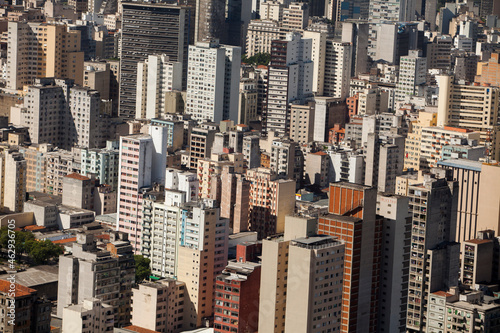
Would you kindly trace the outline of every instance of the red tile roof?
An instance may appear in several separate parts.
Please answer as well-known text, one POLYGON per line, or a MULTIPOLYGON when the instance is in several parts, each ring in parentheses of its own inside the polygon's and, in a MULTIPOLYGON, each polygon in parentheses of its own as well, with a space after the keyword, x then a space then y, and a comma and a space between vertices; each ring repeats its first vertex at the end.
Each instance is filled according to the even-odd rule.
POLYGON ((155 331, 140 327, 138 326, 132 325, 130 326, 124 327, 125 329, 130 330, 134 332, 143 333, 160 333, 157 331, 155 331))
POLYGON ((74 242, 76 241, 76 237, 72 237, 70 238, 64 239, 53 241, 51 242, 54 244, 63 244, 67 243, 74 242))
MULTIPOLYGON (((15 283, 15 298, 20 297, 27 296, 33 293, 36 293, 36 290, 19 284, 15 283)), ((9 281, 5 280, 0 280, 0 292, 5 293, 9 293, 10 291, 10 287, 11 283, 9 281)))
POLYGON ((73 174, 69 174, 66 176, 65 177, 71 178, 79 180, 89 180, 91 179, 87 177, 79 174, 77 173, 71 173, 73 174))
POLYGON ((439 291, 432 293, 438 296, 449 297, 454 295, 443 291, 439 291))
POLYGON ((29 231, 33 231, 45 229, 45 227, 43 226, 34 225, 30 225, 25 227, 24 226, 24 230, 29 231))

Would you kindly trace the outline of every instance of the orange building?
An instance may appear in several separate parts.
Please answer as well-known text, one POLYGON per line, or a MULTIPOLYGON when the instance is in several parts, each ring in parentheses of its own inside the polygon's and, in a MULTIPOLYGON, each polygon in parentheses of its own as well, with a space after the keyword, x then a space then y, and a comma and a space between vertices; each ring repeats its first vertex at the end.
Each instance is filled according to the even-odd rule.
POLYGON ((319 218, 318 227, 318 233, 337 237, 345 242, 343 293, 342 298, 341 332, 375 332, 377 327, 379 278, 382 232, 382 219, 376 217, 376 202, 377 190, 368 186, 339 182, 330 185, 329 204, 329 214, 319 218))
POLYGON ((345 128, 339 124, 335 124, 334 127, 329 130, 329 140, 328 142, 332 144, 337 144, 344 140, 345 136, 345 128))
POLYGON ((346 103, 348 108, 348 115, 350 119, 353 116, 358 114, 359 94, 355 94, 355 95, 346 99, 346 103))
POLYGON ((492 53, 490 59, 486 62, 479 62, 477 66, 477 73, 475 81, 481 83, 488 83, 494 86, 500 87, 500 53, 492 53))

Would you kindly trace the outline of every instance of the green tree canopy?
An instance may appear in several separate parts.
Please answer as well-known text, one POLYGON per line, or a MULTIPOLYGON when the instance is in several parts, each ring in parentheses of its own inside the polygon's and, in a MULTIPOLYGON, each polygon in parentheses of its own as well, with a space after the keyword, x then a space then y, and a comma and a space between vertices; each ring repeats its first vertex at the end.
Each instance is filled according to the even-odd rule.
POLYGON ((259 53, 247 58, 247 56, 246 55, 242 55, 242 62, 247 64, 256 65, 268 65, 270 61, 271 57, 271 55, 267 53, 259 53))
POLYGON ((140 283, 141 282, 149 277, 151 273, 150 266, 150 259, 143 257, 145 256, 139 255, 134 255, 135 265, 136 271, 135 275, 135 279, 136 283, 140 283))

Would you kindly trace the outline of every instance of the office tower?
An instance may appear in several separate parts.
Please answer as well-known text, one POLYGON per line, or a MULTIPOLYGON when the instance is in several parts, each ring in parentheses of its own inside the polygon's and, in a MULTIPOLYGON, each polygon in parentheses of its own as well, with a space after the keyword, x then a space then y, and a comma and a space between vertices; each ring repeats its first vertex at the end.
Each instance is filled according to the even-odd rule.
POLYGON ((231 228, 235 234, 244 231, 248 230, 249 203, 250 183, 240 174, 236 173, 234 167, 224 167, 221 177, 221 183, 223 190, 221 194, 221 217, 229 219, 231 228))
POLYGON ((465 241, 461 244, 461 273, 462 283, 472 289, 475 290, 479 289, 480 285, 484 285, 496 280, 498 277, 498 272, 494 272, 493 268, 495 259, 494 256, 496 251, 495 247, 497 246, 494 231, 490 230, 483 230, 478 232, 477 236, 465 241))
POLYGON ((312 46, 312 40, 302 38, 299 32, 294 32, 286 35, 285 40, 276 40, 272 42, 271 60, 269 68, 268 81, 268 89, 267 108, 262 121, 266 132, 274 132, 280 134, 289 134, 290 116, 289 106, 293 102, 302 102, 307 97, 312 95, 313 77, 313 64, 311 60, 312 46))
POLYGON ((39 296, 37 290, 30 288, 14 282, 10 280, 0 280, 0 311, 2 311, 2 320, 0 323, 0 329, 4 332, 12 332, 16 331, 39 333, 48 332, 52 329, 50 324, 52 303, 50 301, 39 296), (13 318, 7 315, 13 310, 13 305, 16 316, 13 318), (15 323, 12 325, 10 321, 12 318, 15 323))
POLYGON ((153 331, 177 333, 183 331, 183 322, 185 298, 185 283, 170 278, 166 278, 155 282, 144 282, 132 289, 133 294, 132 299, 133 304, 132 311, 132 325, 153 331))
POLYGON ((395 193, 396 187, 396 176, 402 175, 404 162, 404 155, 405 139, 402 135, 391 134, 387 132, 381 132, 380 134, 374 133, 369 133, 365 154, 366 158, 365 179, 365 185, 375 187, 379 192, 386 193, 395 193))
POLYGON ((83 67, 84 55, 80 48, 80 43, 81 35, 79 31, 73 31, 68 29, 66 25, 58 24, 16 22, 12 21, 8 23, 8 29, 9 33, 7 45, 7 57, 8 61, 6 87, 11 91, 22 90, 23 86, 32 84, 35 78, 45 78, 71 79, 78 84, 83 84, 83 67), (40 57, 31 57, 33 52, 37 53, 40 57), (65 40, 64 46, 60 41, 65 40))
POLYGON ((250 231, 258 231, 258 238, 261 239, 284 231, 285 216, 288 214, 293 214, 295 207, 295 194, 296 184, 294 180, 277 179, 277 175, 273 173, 270 169, 263 168, 247 169, 246 179, 251 183, 250 188, 250 198, 249 219, 250 231))
POLYGON ((457 217, 456 236, 455 241, 460 243, 474 238, 479 231, 478 226, 479 191, 480 191, 482 163, 477 161, 470 161, 462 159, 448 159, 437 162, 438 166, 445 169, 451 169, 453 172, 453 177, 459 184, 458 191, 457 217))
POLYGON ((424 112, 420 111, 419 115, 417 120, 412 122, 412 131, 408 133, 405 143, 405 154, 404 169, 408 169, 419 170, 420 166, 421 143, 422 139, 422 128, 427 127, 432 127, 437 125, 437 113, 433 112, 424 112))
POLYGON ((348 97, 349 91, 349 81, 351 76, 352 46, 350 43, 338 42, 331 39, 326 40, 325 64, 324 83, 324 95, 326 96, 338 98, 344 100, 348 97))
POLYGON ((379 312, 378 323, 380 332, 404 332, 406 324, 405 317, 406 319, 408 284, 410 243, 411 227, 411 218, 408 209, 409 197, 379 193, 377 196, 377 214, 383 217, 382 236, 381 271, 379 296, 379 312))
POLYGON ((313 331, 318 327, 333 331, 338 331, 340 327, 340 321, 336 319, 341 311, 341 303, 343 268, 345 255, 344 243, 332 237, 315 234, 317 219, 299 216, 292 217, 288 215, 284 235, 273 236, 263 240, 261 283, 259 307, 259 332, 308 332, 313 331), (312 314, 324 312, 324 306, 329 314, 317 316, 312 314), (317 292, 321 288, 321 293, 317 292))
POLYGON ((436 36, 432 41, 426 45, 427 49, 426 58, 427 56, 427 69, 441 69, 445 70, 451 68, 451 52, 453 41, 451 37, 446 35, 441 36, 436 36))
POLYGON ((475 78, 475 82, 484 83, 488 83, 494 86, 500 86, 500 53, 492 53, 491 56, 487 62, 482 62, 478 63, 477 70, 477 74, 475 78))
POLYGON ((500 232, 500 204, 499 206, 500 198, 499 194, 496 190, 499 182, 500 170, 499 166, 494 164, 483 164, 481 168, 481 178, 479 182, 478 214, 478 221, 477 230, 482 230, 489 229, 493 230, 497 236, 500 232))
POLYGON ((418 50, 410 50, 408 55, 400 57, 400 68, 398 80, 396 87, 395 98, 396 101, 400 101, 405 100, 409 96, 423 96, 426 81, 427 69, 427 59, 422 56, 422 52, 418 50))
POLYGON ((120 157, 118 185, 117 208, 117 230, 121 231, 128 234, 131 243, 135 251, 140 253, 141 249, 141 219, 142 201, 140 194, 141 188, 152 186, 152 174, 151 176, 154 149, 153 145, 153 141, 149 135, 134 135, 120 137, 120 157))
POLYGON ((106 148, 98 149, 81 149, 81 162, 80 173, 85 176, 94 176, 98 179, 100 184, 106 184, 111 186, 112 190, 116 191, 118 186, 119 153, 119 141, 107 141, 106 148))
POLYGON ((89 298, 83 300, 82 304, 69 305, 63 309, 62 318, 62 330, 65 332, 69 332, 82 333, 86 331, 85 328, 92 327, 92 331, 96 333, 101 333, 112 331, 114 326, 113 306, 107 304, 96 298, 89 298))
POLYGON ((322 96, 324 89, 324 75, 325 67, 326 45, 327 33, 323 32, 309 31, 307 30, 303 32, 303 38, 312 40, 312 47, 311 60, 313 63, 313 77, 312 92, 316 95, 322 96))
POLYGON ((145 61, 137 62, 137 83, 135 117, 137 119, 148 119, 157 118, 168 112, 166 108, 166 94, 174 90, 178 91, 182 90, 182 75, 183 71, 181 62, 172 62, 166 54, 161 55, 149 55, 145 61))
POLYGON ((344 21, 342 24, 342 37, 341 41, 345 43, 351 43, 351 52, 352 54, 351 67, 352 65, 350 77, 356 77, 360 74, 368 72, 368 55, 367 51, 368 47, 369 27, 368 22, 358 21, 344 21))
POLYGON ((223 271, 227 264, 228 252, 229 220, 220 218, 215 200, 205 200, 186 204, 191 206, 185 214, 183 221, 186 227, 181 234, 180 243, 177 259, 178 278, 186 283, 186 291, 189 298, 186 302, 184 313, 184 321, 189 328, 200 327, 204 318, 212 316, 213 312, 216 278, 223 271))
POLYGON ((188 82, 185 113, 190 114, 193 119, 200 121, 207 121, 218 122, 229 119, 235 121, 238 119, 238 100, 240 76, 241 52, 241 48, 232 46, 222 45, 216 40, 213 41, 197 42, 195 46, 189 46, 188 77, 188 82))
POLYGON ((26 184, 27 164, 22 153, 20 153, 14 150, 4 149, 0 154, 0 210, 5 213, 19 213, 23 211, 23 206, 26 196, 26 184))
POLYGON ((279 39, 280 35, 280 31, 279 22, 274 20, 262 19, 257 20, 251 20, 251 21, 248 27, 246 39, 246 46, 245 51, 248 58, 258 53, 271 53, 271 45, 273 40, 279 39))
POLYGON ((63 178, 63 192, 62 205, 68 206, 75 207, 88 210, 93 210, 94 206, 94 202, 95 188, 96 184, 94 180, 76 173, 71 174, 67 175, 63 178))
POLYGON ((451 126, 479 132, 481 133, 480 144, 486 145, 488 149, 488 157, 496 160, 500 158, 500 141, 498 137, 498 127, 497 122, 499 107, 500 89, 496 87, 492 87, 487 84, 461 85, 453 83, 453 77, 447 75, 439 76, 438 118, 437 123, 438 126, 451 126))
POLYGON ((443 169, 441 174, 425 174, 423 183, 409 186, 410 210, 412 218, 412 231, 409 276, 410 283, 408 292, 407 329, 411 331, 420 331, 424 328, 427 311, 428 294, 445 288, 458 285, 458 266, 459 244, 453 242, 456 236, 456 212, 458 197, 458 182, 448 180, 451 174, 443 169), (452 278, 447 280, 445 269, 452 278), (453 270, 451 265, 456 265, 453 270))
POLYGON ((318 224, 318 233, 336 237, 343 241, 345 245, 341 320, 340 331, 345 332, 357 331, 362 332, 369 332, 374 331, 378 315, 380 261, 382 233, 382 219, 376 216, 376 201, 377 189, 366 186, 342 182, 330 184, 329 207, 328 214, 320 217, 318 224))
POLYGON ((221 275, 217 276, 216 283, 215 303, 214 316, 214 331, 218 333, 243 332, 257 331, 258 327, 259 297, 259 293, 261 276, 261 265, 244 259, 240 261, 230 261, 223 271, 221 275), (231 308, 231 311, 226 310, 231 308))
POLYGON ((134 118, 136 103, 137 71, 137 64, 143 61, 151 54, 164 54, 169 57, 169 61, 182 63, 183 74, 182 79, 182 87, 186 87, 186 79, 188 55, 189 33, 189 24, 190 7, 163 4, 131 3, 123 3, 122 34, 120 60, 120 116, 134 118))
POLYGON ((378 0, 370 0, 370 22, 374 22, 378 23, 384 21, 403 22, 414 21, 415 17, 415 2, 410 0, 394 0, 390 1, 378 0))
POLYGON ((225 41, 227 37, 226 22, 225 24, 226 4, 224 0, 196 0, 196 21, 194 22, 195 26, 195 31, 194 42, 204 42, 216 39, 221 41, 225 41))
MULTIPOLYGON (((71 255, 61 255, 59 259, 59 274, 57 314, 59 317, 63 316, 64 308, 71 305, 78 305, 83 303, 86 299, 95 298, 113 307, 114 323, 117 326, 130 323, 130 317, 123 314, 125 310, 130 308, 130 290, 132 281, 124 282, 121 278, 122 269, 120 266, 120 259, 107 250, 101 250, 97 248, 93 235, 89 234, 77 233, 77 241, 73 246, 71 255)), ((132 256, 132 247, 128 246, 127 251, 121 255, 127 254, 132 256)), ((134 280, 134 274, 130 279, 134 280)))

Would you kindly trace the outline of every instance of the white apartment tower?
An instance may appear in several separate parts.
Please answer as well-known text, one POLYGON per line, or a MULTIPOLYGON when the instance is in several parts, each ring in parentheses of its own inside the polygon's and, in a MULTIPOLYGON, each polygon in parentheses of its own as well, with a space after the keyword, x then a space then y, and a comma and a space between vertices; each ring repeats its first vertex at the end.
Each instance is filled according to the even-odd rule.
POLYGON ((268 89, 267 112, 263 120, 263 124, 268 132, 276 132, 280 134, 288 134, 290 125, 290 103, 302 103, 305 98, 312 95, 314 65, 311 58, 312 52, 312 39, 306 39, 301 37, 300 33, 293 32, 286 35, 285 40, 276 40, 272 42, 271 62, 270 62, 268 78, 268 89))
POLYGON ((175 90, 182 91, 182 63, 178 62, 170 61, 168 55, 163 54, 159 55, 149 55, 147 59, 143 62, 139 62, 137 66, 137 81, 136 104, 136 119, 149 119, 156 118, 168 112, 166 109, 166 93, 175 90))
POLYGON ((324 84, 324 95, 331 97, 340 98, 343 100, 347 98, 349 94, 349 87, 351 74, 352 50, 351 43, 338 42, 331 39, 326 40, 324 84))
POLYGON ((427 59, 421 56, 421 51, 417 50, 410 50, 409 55, 400 57, 400 68, 398 82, 396 86, 395 99, 397 101, 404 101, 406 96, 423 96, 424 90, 424 86, 426 82, 427 66, 427 59))
POLYGON ((223 120, 237 120, 238 116, 239 87, 240 77, 241 53, 241 47, 222 45, 216 40, 204 42, 197 42, 195 46, 190 46, 189 51, 186 106, 186 113, 190 114, 195 120, 202 121, 208 120, 217 123, 223 120))

